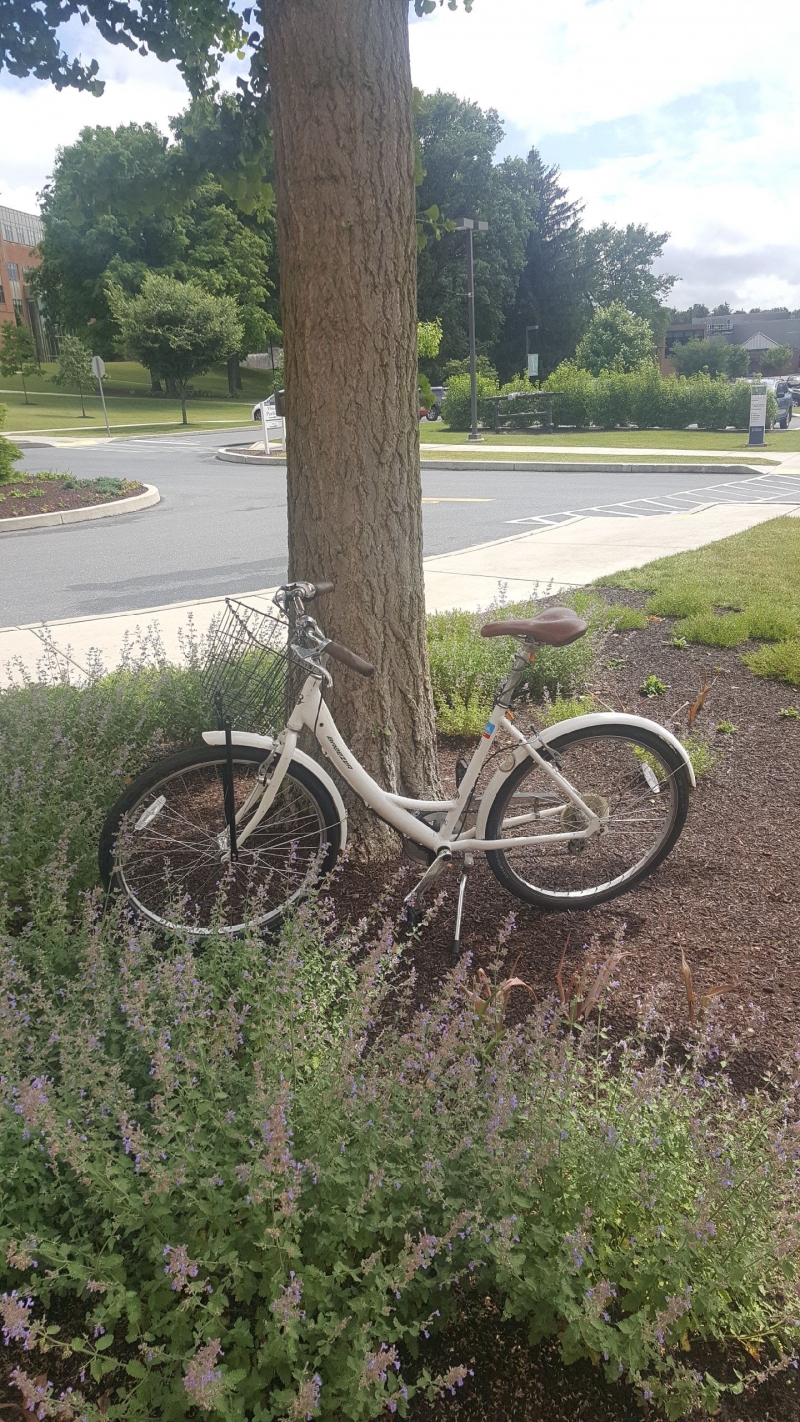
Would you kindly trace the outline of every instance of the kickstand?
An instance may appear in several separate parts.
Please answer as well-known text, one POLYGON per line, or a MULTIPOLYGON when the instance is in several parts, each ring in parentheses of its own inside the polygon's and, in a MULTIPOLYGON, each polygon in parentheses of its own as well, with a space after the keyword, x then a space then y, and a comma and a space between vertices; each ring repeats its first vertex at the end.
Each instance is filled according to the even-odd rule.
POLYGON ((467 881, 470 872, 474 865, 474 856, 470 854, 465 854, 458 892, 455 932, 452 947, 453 959, 458 960, 460 953, 460 946, 462 919, 467 881))

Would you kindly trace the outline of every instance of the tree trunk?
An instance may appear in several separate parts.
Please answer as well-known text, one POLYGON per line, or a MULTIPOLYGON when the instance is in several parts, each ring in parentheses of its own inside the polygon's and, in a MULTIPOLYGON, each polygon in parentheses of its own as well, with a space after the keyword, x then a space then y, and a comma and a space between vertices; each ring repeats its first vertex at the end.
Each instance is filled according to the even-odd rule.
POLYGON ((162 394, 162 388, 160 378, 151 371, 151 394, 162 394))
MULTIPOLYGON (((331 703, 340 728, 361 762, 387 789, 422 797, 438 787, 433 705, 426 643, 417 391, 415 202, 407 0, 262 0, 269 69, 276 161, 278 227, 286 399, 289 579, 331 579, 337 590, 314 608, 326 633, 376 664, 371 682, 337 665, 331 703)), ((355 813, 355 829, 362 848, 377 854, 397 843, 374 819, 355 813)))
POLYGON ((82 388, 79 382, 79 391, 81 404, 82 414, 82 418, 86 418, 85 406, 83 393, 82 388))
POLYGON ((242 388, 242 384, 239 369, 239 356, 235 354, 228 358, 227 365, 227 374, 229 395, 235 399, 238 390, 242 388))
POLYGON ((186 408, 186 382, 182 381, 179 384, 179 390, 181 403, 182 419, 183 426, 184 425, 188 424, 186 408))

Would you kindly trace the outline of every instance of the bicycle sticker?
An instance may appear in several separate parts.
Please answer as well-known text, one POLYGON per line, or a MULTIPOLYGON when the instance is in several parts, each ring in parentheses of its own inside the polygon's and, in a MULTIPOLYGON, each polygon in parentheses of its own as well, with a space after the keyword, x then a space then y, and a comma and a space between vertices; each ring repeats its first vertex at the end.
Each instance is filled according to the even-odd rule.
POLYGON ((488 721, 486 725, 483 735, 484 738, 490 739, 494 732, 496 728, 495 723, 488 721))

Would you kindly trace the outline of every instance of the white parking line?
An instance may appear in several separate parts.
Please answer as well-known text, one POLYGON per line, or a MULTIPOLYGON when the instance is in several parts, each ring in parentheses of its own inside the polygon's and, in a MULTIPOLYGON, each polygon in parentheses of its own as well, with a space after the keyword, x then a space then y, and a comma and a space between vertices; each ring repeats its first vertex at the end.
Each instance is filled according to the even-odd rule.
POLYGON ((698 511, 711 503, 724 504, 775 503, 800 502, 800 475, 770 472, 762 475, 689 489, 659 498, 640 497, 608 504, 566 510, 546 516, 529 516, 505 521, 509 524, 520 525, 539 524, 578 515, 600 515, 608 517, 635 519, 661 514, 666 515, 688 509, 698 511))

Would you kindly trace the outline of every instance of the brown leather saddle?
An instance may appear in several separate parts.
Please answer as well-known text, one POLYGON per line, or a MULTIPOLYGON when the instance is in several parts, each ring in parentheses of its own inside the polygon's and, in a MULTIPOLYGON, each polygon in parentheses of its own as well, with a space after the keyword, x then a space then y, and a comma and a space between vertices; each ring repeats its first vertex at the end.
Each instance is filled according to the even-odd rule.
POLYGON ((571 609, 563 607, 547 608, 530 619, 512 619, 485 624, 481 630, 481 637, 509 636, 519 640, 557 647, 565 646, 577 640, 587 632, 588 624, 571 609))

